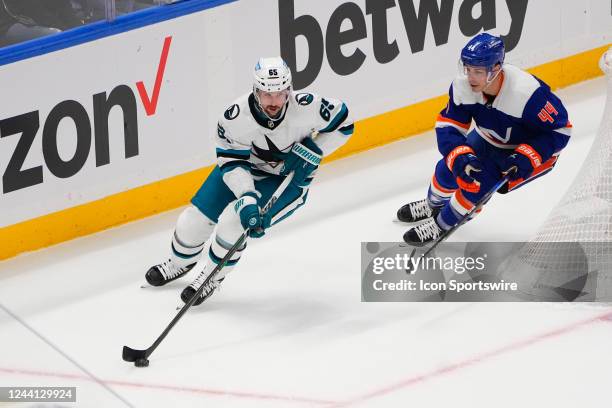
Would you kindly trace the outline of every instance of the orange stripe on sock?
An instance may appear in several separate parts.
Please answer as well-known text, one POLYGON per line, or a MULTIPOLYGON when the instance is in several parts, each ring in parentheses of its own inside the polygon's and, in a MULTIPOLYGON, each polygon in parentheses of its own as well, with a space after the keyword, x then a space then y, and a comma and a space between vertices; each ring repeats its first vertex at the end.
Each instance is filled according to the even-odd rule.
POLYGON ((457 201, 465 210, 469 211, 474 207, 473 203, 472 203, 464 197, 462 191, 458 189, 455 193, 455 197, 457 201))
POLYGON ((440 191, 447 194, 451 194, 455 192, 457 190, 455 189, 448 189, 440 185, 435 176, 435 173, 432 178, 432 183, 435 188, 440 191))

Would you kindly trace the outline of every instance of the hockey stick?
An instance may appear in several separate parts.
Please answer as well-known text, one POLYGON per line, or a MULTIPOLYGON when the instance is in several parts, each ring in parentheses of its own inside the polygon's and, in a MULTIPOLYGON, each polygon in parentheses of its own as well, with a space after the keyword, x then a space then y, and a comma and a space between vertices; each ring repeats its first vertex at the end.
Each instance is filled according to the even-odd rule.
MULTIPOLYGON (((215 268, 190 299, 181 309, 151 346, 144 350, 133 349, 127 346, 123 346, 122 357, 125 362, 133 362, 138 367, 146 367, 149 363, 148 358, 165 338, 171 330, 193 304, 201 294, 203 290, 225 265, 231 258, 238 249, 242 246, 248 235, 249 230, 247 229, 242 234, 221 261, 215 268)), ((273 194, 262 210, 262 214, 267 213, 285 190, 293 179, 294 174, 292 171, 279 186, 273 194)))
POLYGON ((445 231, 421 257, 422 258, 426 258, 438 245, 444 241, 461 226, 467 222, 473 214, 482 208, 494 194, 508 182, 509 178, 506 176, 493 186, 493 188, 478 201, 474 206, 459 222, 449 229, 445 231))

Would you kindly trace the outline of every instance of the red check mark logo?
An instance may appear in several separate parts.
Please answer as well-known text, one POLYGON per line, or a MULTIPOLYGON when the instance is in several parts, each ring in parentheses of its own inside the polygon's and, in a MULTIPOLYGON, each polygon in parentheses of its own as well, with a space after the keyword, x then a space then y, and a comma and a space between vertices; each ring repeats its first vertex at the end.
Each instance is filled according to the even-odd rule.
POLYGON ((136 85, 141 99, 146 112, 147 116, 151 116, 155 114, 159 98, 160 91, 165 69, 171 43, 172 39, 172 35, 165 38, 155 81, 152 98, 150 98, 142 80, 137 82, 136 85))

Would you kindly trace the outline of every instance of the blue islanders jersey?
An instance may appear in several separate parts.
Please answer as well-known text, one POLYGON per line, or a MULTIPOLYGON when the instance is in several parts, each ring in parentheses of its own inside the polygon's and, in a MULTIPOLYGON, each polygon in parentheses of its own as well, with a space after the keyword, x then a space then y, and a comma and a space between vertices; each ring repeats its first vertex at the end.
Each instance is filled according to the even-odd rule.
POLYGON ((439 113, 436 123, 436 132, 439 151, 446 157, 457 146, 469 144, 479 155, 484 154, 496 161, 509 154, 520 145, 527 144, 540 155, 543 162, 558 154, 568 143, 572 126, 568 118, 568 113, 560 100, 543 81, 516 67, 506 64, 503 68, 503 81, 499 93, 490 104, 481 92, 473 92, 466 77, 459 77, 454 80, 449 91, 449 101, 445 109, 439 113), (474 129, 468 133, 473 123, 474 129))

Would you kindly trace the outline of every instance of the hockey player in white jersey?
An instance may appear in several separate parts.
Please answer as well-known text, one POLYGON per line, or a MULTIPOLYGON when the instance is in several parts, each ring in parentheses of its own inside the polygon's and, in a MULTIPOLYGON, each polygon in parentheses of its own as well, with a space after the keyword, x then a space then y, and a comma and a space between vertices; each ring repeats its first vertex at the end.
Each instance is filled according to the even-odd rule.
MULTIPOLYGON (((250 238, 260 238, 267 229, 293 214, 296 209, 305 203, 311 182, 323 157, 330 154, 346 142, 353 133, 354 126, 350 118, 347 106, 339 100, 321 97, 307 92, 293 93, 290 69, 280 57, 261 58, 255 66, 253 90, 231 104, 218 121, 215 138, 216 142, 217 165, 178 219, 172 239, 170 259, 150 268, 144 277, 152 286, 160 286, 183 276, 190 271, 201 257, 205 255, 205 265, 194 281, 183 290, 181 297, 184 302, 188 301, 245 230, 249 229, 250 238), (262 215, 262 208, 285 178, 293 172, 291 183, 267 213, 262 215)), ((246 247, 246 241, 204 289, 194 305, 200 304, 211 295, 240 259, 246 247)))
POLYGON ((566 110, 561 101, 542 80, 516 67, 504 63, 505 51, 502 39, 483 32, 470 40, 461 52, 460 71, 450 88, 448 105, 439 113, 436 123, 436 133, 439 150, 443 157, 437 164, 425 199, 406 204, 398 210, 397 217, 401 221, 420 224, 412 226, 404 235, 404 241, 419 246, 435 240, 455 225, 505 176, 511 180, 497 192, 506 193, 524 185, 552 170, 561 151, 568 142, 572 127, 566 110))

